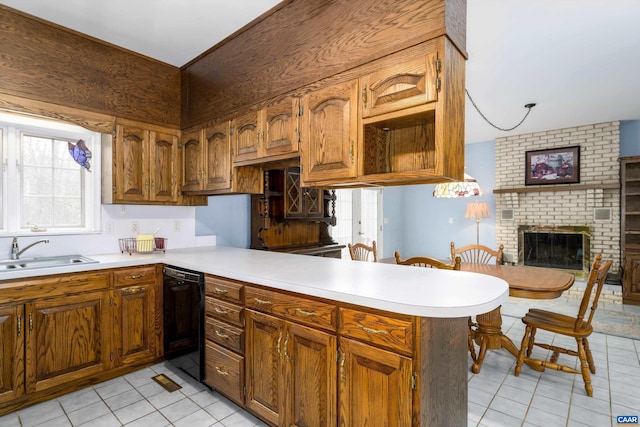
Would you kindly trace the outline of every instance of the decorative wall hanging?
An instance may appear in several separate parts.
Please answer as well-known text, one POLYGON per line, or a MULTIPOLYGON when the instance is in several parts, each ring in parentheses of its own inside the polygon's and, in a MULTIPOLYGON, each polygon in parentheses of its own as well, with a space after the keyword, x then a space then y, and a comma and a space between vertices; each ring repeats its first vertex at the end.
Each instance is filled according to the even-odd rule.
POLYGON ((563 184, 580 182, 580 146, 567 147, 529 151, 525 152, 525 161, 526 165, 525 176, 525 185, 563 184))
POLYGON ((70 154, 75 161, 83 167, 90 171, 90 166, 89 159, 91 159, 92 155, 91 151, 86 146, 85 142, 81 139, 75 144, 68 142, 68 147, 70 154))

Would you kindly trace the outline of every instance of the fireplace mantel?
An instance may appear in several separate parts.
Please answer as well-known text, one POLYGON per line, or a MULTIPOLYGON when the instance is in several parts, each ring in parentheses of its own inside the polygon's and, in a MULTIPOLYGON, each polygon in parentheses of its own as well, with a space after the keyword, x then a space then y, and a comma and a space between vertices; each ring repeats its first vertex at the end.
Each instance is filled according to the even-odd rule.
POLYGON ((620 189, 620 183, 613 183, 611 184, 594 184, 572 185, 553 185, 547 186, 525 187, 516 188, 494 189, 493 194, 519 193, 544 192, 573 191, 596 189, 620 189))

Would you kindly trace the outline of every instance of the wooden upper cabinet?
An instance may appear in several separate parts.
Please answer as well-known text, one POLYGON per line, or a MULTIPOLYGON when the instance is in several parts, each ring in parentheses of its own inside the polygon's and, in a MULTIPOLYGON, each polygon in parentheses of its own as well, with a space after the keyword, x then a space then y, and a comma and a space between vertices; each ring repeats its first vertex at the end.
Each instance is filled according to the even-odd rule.
POLYGON ((358 93, 358 80, 353 80, 318 90, 303 97, 303 113, 301 117, 301 137, 302 149, 301 162, 303 183, 326 180, 339 180, 356 176, 356 145, 358 134, 357 105, 358 93))
POLYGON ((203 128, 186 130, 182 135, 182 160, 183 164, 182 191, 188 193, 204 194, 259 193, 263 191, 263 184, 262 172, 259 166, 243 166, 231 168, 231 148, 232 138, 230 121, 224 121, 203 128))
POLYGON ((230 121, 225 121, 205 128, 204 152, 202 157, 206 160, 203 166, 203 190, 214 190, 229 189, 231 186, 231 156, 230 121))
POLYGON ((234 164, 244 161, 258 159, 261 155, 260 142, 259 113, 251 112, 238 117, 233 120, 233 135, 232 135, 234 154, 234 164))
POLYGON ((115 142, 103 148, 103 203, 167 204, 176 204, 179 198, 178 187, 180 165, 178 159, 179 131, 125 120, 120 120, 116 127, 115 142))
POLYGON ((149 147, 149 132, 142 128, 132 126, 118 125, 116 128, 115 159, 115 178, 116 200, 124 202, 141 202, 148 199, 149 181, 148 159, 149 147))
POLYGON ((150 158, 149 167, 150 184, 149 199, 151 201, 167 202, 172 203, 177 201, 178 197, 178 179, 179 175, 178 152, 179 139, 177 133, 167 133, 151 131, 149 135, 150 158))
POLYGON ((201 181, 203 168, 204 134, 204 128, 183 132, 182 137, 182 159, 183 163, 182 172, 182 191, 198 191, 202 189, 201 181))
POLYGON ((405 62, 393 65, 367 75, 361 78, 362 116, 364 118, 420 105, 437 100, 438 70, 439 68, 437 54, 434 52, 405 62))
POLYGON ((278 160, 298 156, 298 122, 299 102, 298 98, 286 97, 284 99, 273 101, 262 109, 256 112, 247 113, 237 117, 233 121, 233 165, 244 165, 266 160, 278 160))
POLYGON ((268 157, 291 154, 299 155, 299 149, 298 119, 299 113, 299 99, 288 97, 280 101, 275 101, 265 107, 261 112, 261 119, 263 130, 261 137, 263 152, 263 156, 268 157))

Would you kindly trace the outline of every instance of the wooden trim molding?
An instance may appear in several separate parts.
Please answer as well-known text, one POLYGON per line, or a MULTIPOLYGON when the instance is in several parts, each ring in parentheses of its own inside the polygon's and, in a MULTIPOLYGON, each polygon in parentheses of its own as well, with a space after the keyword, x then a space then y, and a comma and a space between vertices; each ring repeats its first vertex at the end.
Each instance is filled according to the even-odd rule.
POLYGON ((50 119, 54 119, 80 126, 92 131, 111 134, 114 130, 115 126, 115 117, 107 115, 48 103, 5 94, 0 94, 0 111, 24 114, 50 119))
POLYGON ((493 189, 493 194, 522 193, 543 192, 575 191, 594 189, 620 189, 620 183, 613 183, 611 184, 596 184, 574 185, 564 185, 540 187, 523 187, 519 188, 497 189, 493 189))

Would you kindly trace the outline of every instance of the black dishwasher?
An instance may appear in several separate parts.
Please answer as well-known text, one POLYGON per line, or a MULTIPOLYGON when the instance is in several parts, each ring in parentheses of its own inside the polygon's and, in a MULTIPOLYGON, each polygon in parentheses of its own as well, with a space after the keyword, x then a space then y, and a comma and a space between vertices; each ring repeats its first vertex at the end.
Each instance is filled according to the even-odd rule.
POLYGON ((200 382, 204 381, 204 277, 202 273, 172 266, 164 266, 163 271, 163 297, 164 353, 165 359, 200 382))

